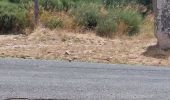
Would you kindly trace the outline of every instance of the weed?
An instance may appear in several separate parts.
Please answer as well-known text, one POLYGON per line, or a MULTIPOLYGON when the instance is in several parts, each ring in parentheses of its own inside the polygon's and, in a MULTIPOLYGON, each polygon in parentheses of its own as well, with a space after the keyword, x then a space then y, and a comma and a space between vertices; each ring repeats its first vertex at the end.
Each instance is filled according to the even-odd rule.
POLYGON ((29 23, 30 20, 27 18, 28 14, 27 16, 27 11, 21 8, 20 9, 18 5, 7 2, 2 2, 4 1, 0 2, 0 29, 2 33, 7 33, 13 31, 13 32, 17 32, 22 33, 24 29, 30 25, 30 21, 29 23))
POLYGON ((83 26, 87 29, 92 29, 96 27, 97 26, 97 22, 100 17, 100 10, 99 5, 93 3, 87 4, 85 3, 81 5, 74 9, 73 10, 73 15, 75 16, 75 20, 76 22, 79 26, 83 26))
POLYGON ((134 35, 140 31, 140 26, 142 22, 142 16, 136 11, 131 10, 127 9, 129 10, 123 10, 119 12, 118 16, 118 20, 119 22, 123 22, 128 26, 128 30, 127 31, 129 36, 130 36, 134 35))
POLYGON ((105 16, 101 18, 100 19, 98 22, 97 31, 97 35, 104 37, 112 38, 113 37, 113 33, 116 31, 116 23, 114 18, 110 16, 105 16))

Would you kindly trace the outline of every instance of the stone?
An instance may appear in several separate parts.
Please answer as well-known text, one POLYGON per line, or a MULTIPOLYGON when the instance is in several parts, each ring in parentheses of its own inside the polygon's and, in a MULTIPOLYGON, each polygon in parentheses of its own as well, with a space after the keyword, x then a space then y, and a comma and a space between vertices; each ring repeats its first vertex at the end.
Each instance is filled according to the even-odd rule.
POLYGON ((170 49, 170 0, 153 0, 153 4, 155 15, 155 35, 158 40, 158 46, 162 49, 170 49))

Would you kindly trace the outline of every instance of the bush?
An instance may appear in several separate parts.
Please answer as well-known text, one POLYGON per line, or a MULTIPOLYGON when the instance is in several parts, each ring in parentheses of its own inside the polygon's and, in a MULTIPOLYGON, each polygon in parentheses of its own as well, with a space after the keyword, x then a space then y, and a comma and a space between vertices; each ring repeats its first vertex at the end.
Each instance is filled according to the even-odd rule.
POLYGON ((24 29, 30 25, 30 22, 27 16, 27 11, 23 9, 20 8, 15 4, 10 3, 1 1, 0 4, 0 30, 2 33, 13 32, 19 32, 23 33, 24 29))
POLYGON ((40 0, 40 5, 46 10, 57 11, 61 11, 62 10, 67 11, 74 5, 74 1, 72 0, 40 0))
POLYGON ((97 35, 102 36, 100 37, 105 37, 112 38, 114 34, 113 34, 116 30, 116 24, 115 19, 111 16, 106 16, 102 17, 98 22, 97 29, 97 35))
POLYGON ((139 3, 143 5, 148 6, 152 5, 152 0, 138 0, 138 4, 139 3))
POLYGON ((62 0, 40 0, 40 3, 42 7, 46 10, 62 10, 63 6, 62 2, 60 1, 62 0))
MULTIPOLYGON (((134 11, 132 7, 135 7, 139 9, 139 6, 130 6, 133 4, 129 4, 133 2, 143 5, 147 6, 151 4, 151 2, 146 0, 39 0, 40 2, 40 6, 44 9, 40 9, 40 14, 42 14, 40 20, 44 26, 49 27, 47 28, 53 29, 58 27, 62 27, 64 22, 61 20, 63 16, 59 14, 60 18, 54 15, 54 13, 57 14, 56 11, 60 11, 60 12, 64 13, 74 20, 74 26, 78 26, 87 29, 91 29, 96 30, 96 34, 100 36, 109 37, 113 37, 114 33, 114 32, 118 33, 118 30, 122 29, 124 31, 121 31, 129 34, 130 36, 135 34, 139 32, 140 25, 142 22, 142 18, 140 14, 136 11, 134 11), (53 12, 53 14, 45 15, 43 10, 50 10, 46 12, 53 12), (62 11, 67 11, 65 12, 62 11), (69 15, 71 14, 72 16, 69 15)), ((13 31, 17 31, 17 30, 21 31, 28 27, 32 21, 30 19, 33 15, 33 0, 0 0, 0 30, 4 32, 13 31), (26 13, 30 11, 30 14, 26 13)))
POLYGON ((121 34, 121 35, 124 34, 128 34, 130 36, 134 35, 138 33, 139 33, 140 29, 140 26, 142 22, 142 17, 137 11, 129 9, 125 10, 121 8, 122 9, 116 8, 108 9, 108 14, 106 16, 102 17, 99 19, 98 20, 97 31, 97 35, 104 37, 108 37, 112 38, 115 32, 116 33, 121 34))
POLYGON ((9 2, 16 3, 27 3, 32 0, 8 0, 9 2))
POLYGON ((148 15, 148 13, 152 12, 153 11, 153 7, 152 2, 154 0, 138 0, 138 3, 146 7, 146 10, 145 11, 141 11, 141 13, 144 17, 148 15))
POLYGON ((70 9, 74 6, 75 6, 75 1, 71 0, 61 0, 63 5, 63 9, 64 11, 68 11, 70 9))
POLYGON ((93 3, 88 4, 86 3, 83 4, 78 6, 77 8, 73 9, 73 15, 75 16, 75 20, 76 22, 79 26, 83 26, 88 29, 92 29, 96 27, 97 26, 97 22, 100 17, 100 10, 98 5, 93 3))
POLYGON ((59 18, 58 18, 55 16, 47 12, 45 12, 41 15, 40 22, 41 20, 42 24, 44 24, 44 26, 48 28, 53 29, 60 27, 64 26, 63 25, 63 21, 59 18))
POLYGON ((104 5, 109 6, 114 6, 127 5, 131 3, 134 3, 138 1, 136 0, 102 0, 104 4, 104 5))
POLYGON ((62 27, 63 23, 62 25, 62 20, 58 18, 50 18, 47 22, 46 24, 45 22, 45 26, 48 28, 53 29, 60 27, 62 27))
POLYGON ((7 0, 12 3, 19 4, 17 5, 23 8, 29 9, 33 7, 33 0, 7 0))
POLYGON ((123 22, 128 26, 128 30, 127 31, 129 36, 131 36, 139 32, 141 23, 142 23, 142 17, 137 11, 129 10, 122 10, 124 11, 120 11, 118 14, 118 22, 119 20, 118 24, 119 22, 123 22))

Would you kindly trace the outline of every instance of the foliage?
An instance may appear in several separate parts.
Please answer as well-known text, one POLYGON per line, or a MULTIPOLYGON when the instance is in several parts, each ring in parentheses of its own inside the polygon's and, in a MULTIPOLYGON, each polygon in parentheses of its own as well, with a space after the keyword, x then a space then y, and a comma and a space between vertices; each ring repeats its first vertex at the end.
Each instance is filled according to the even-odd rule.
POLYGON ((123 5, 127 5, 132 3, 141 4, 147 6, 152 4, 152 0, 102 0, 102 2, 106 5, 116 5, 114 6, 123 5))
POLYGON ((51 29, 56 29, 54 28, 62 27, 62 23, 61 19, 60 19, 53 18, 49 19, 45 25, 47 27, 51 29))
MULTIPOLYGON (((28 9, 32 8, 33 4, 33 0, 7 0, 12 3, 18 4, 18 6, 23 8, 28 9)), ((4 1, 5 1, 6 0, 4 0, 4 1)))
POLYGON ((79 26, 83 26, 88 29, 92 29, 96 27, 97 26, 97 22, 100 17, 100 13, 99 6, 93 3, 87 4, 85 3, 81 5, 74 9, 73 8, 73 12, 72 12, 75 17, 75 21, 77 22, 79 26))
POLYGON ((67 11, 74 5, 74 1, 72 0, 40 0, 40 5, 46 10, 57 11, 61 11, 62 10, 67 11))
MULTIPOLYGON (((96 31, 96 34, 100 36, 109 37, 113 37, 114 33, 121 29, 122 30, 130 35, 130 36, 135 34, 139 32, 140 26, 142 22, 142 16, 140 15, 147 15, 147 12, 150 11, 151 7, 151 0, 39 0, 40 7, 44 9, 40 9, 41 18, 40 19, 40 23, 49 28, 52 29, 63 26, 63 20, 61 20, 61 16, 55 15, 59 12, 63 12, 71 18, 74 19, 74 25, 80 27, 96 31), (146 7, 147 8, 146 12, 140 12, 136 10, 135 11, 133 7, 134 5, 132 4, 136 4, 138 8, 139 7, 141 7, 137 5, 142 5, 146 7), (49 13, 50 14, 42 14, 45 11, 49 13)), ((6 32, 9 31, 15 31, 19 30, 19 31, 23 30, 27 27, 31 25, 30 24, 34 18, 32 17, 33 12, 33 0, 0 0, 0 31, 6 32), (32 14, 28 14, 30 11, 32 14)))
POLYGON ((124 11, 120 11, 118 15, 118 20, 119 22, 123 22, 128 26, 128 30, 127 31, 129 36, 133 35, 139 32, 141 23, 142 23, 142 17, 137 11, 129 10, 122 10, 124 11))
POLYGON ((11 32, 9 31, 16 32, 23 32, 24 29, 30 25, 29 18, 27 18, 27 11, 18 7, 17 5, 11 3, 5 2, 1 1, 3 2, 0 2, 0 31, 4 33, 5 32, 11 32))
POLYGON ((9 0, 9 2, 16 3, 28 3, 30 1, 28 0, 9 0))
POLYGON ((102 36, 100 37, 105 37, 112 38, 114 34, 113 34, 116 30, 116 24, 115 20, 113 16, 110 16, 106 15, 108 16, 104 16, 98 21, 97 30, 97 35, 102 36))
POLYGON ((44 24, 45 27, 52 29, 58 28, 63 26, 63 21, 59 18, 58 18, 55 16, 47 12, 44 12, 41 16, 40 22, 41 20, 42 24, 44 24))
POLYGON ((113 6, 111 5, 116 6, 117 6, 129 4, 133 2, 136 2, 136 0, 102 0, 105 5, 108 6, 113 6))
POLYGON ((152 0, 138 0, 138 3, 142 4, 146 6, 151 5, 152 4, 152 0))

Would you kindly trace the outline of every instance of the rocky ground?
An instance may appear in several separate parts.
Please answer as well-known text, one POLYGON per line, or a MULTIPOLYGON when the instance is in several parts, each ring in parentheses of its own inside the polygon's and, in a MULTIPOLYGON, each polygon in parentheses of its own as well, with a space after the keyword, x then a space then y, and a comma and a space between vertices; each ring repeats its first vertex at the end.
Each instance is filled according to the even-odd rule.
POLYGON ((164 51, 159 49, 155 46, 153 45, 156 45, 156 39, 153 37, 147 37, 143 35, 135 36, 130 38, 128 37, 124 37, 118 38, 116 37, 113 39, 102 38, 95 35, 94 33, 88 32, 86 34, 82 34, 65 31, 52 31, 45 29, 37 29, 36 31, 31 34, 26 36, 24 35, 1 35, 0 38, 0 56, 3 57, 15 57, 22 58, 49 59, 63 60, 76 61, 95 62, 108 63, 131 64, 157 65, 163 65, 167 66, 170 65, 170 51, 164 51))

